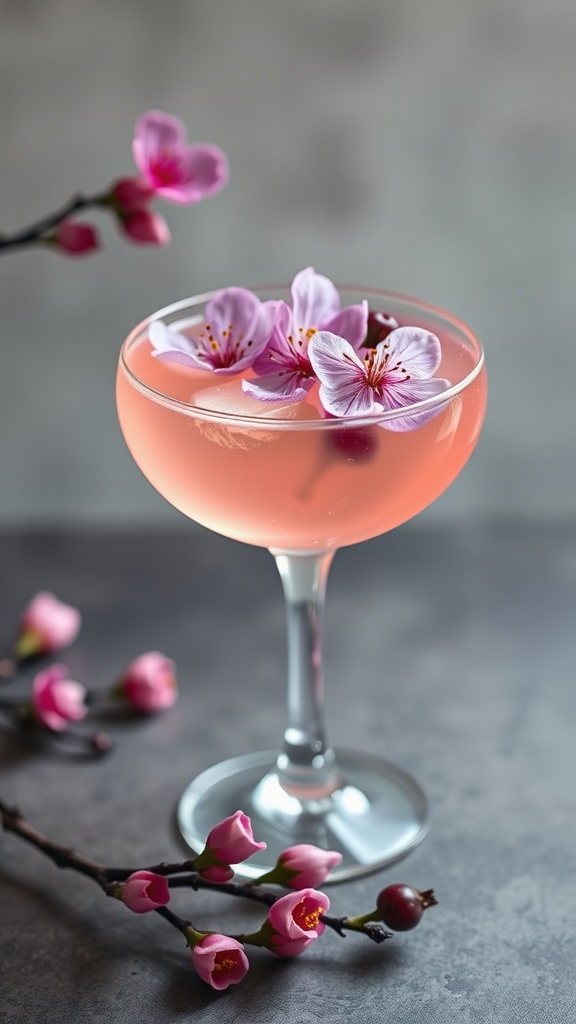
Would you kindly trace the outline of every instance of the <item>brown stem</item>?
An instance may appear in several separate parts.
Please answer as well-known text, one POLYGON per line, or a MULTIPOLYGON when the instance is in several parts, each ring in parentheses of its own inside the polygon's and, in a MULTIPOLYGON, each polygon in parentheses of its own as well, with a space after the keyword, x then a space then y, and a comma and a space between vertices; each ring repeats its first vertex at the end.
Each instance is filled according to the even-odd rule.
POLYGON ((0 235, 0 252, 23 247, 34 244, 43 239, 60 223, 67 218, 87 208, 100 207, 106 204, 109 193, 105 192, 87 196, 80 194, 75 195, 62 207, 53 213, 10 235, 0 235))

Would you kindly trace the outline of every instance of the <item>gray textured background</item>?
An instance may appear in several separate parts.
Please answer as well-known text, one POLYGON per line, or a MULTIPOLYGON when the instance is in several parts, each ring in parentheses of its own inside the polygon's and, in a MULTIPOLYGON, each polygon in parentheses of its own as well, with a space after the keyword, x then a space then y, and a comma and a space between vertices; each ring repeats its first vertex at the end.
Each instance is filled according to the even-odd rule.
POLYGON ((0 522, 185 522, 144 482, 124 448, 115 417, 113 383, 118 345, 133 323, 162 304, 213 286, 288 278, 308 263, 336 279, 400 289, 449 308, 476 328, 488 352, 492 394, 485 432, 473 461, 454 488, 425 515, 426 521, 468 516, 564 517, 576 508, 573 443, 576 424, 573 394, 576 365, 574 294, 576 267, 576 8, 571 0, 297 0, 278 4, 259 0, 123 0, 0 0, 0 230, 13 230, 64 202, 76 189, 96 190, 133 169, 130 148, 134 120, 152 106, 183 117, 192 139, 213 141, 229 152, 232 182, 223 194, 193 209, 162 206, 173 232, 173 245, 165 252, 138 250, 122 242, 104 218, 100 219, 106 251, 82 263, 39 251, 2 256, 0 267, 0 522))

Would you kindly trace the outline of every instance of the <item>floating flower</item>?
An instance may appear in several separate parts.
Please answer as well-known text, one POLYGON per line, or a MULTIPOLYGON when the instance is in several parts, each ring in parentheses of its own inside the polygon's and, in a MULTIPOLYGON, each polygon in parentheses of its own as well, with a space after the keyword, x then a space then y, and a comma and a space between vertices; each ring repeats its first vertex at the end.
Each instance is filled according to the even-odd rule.
MULTIPOLYGON (((336 417, 353 416, 367 416, 390 410, 395 410, 436 397, 451 386, 448 380, 432 377, 441 362, 441 349, 439 339, 429 331, 415 327, 400 327, 391 331, 385 340, 366 350, 363 359, 344 338, 327 331, 316 332, 310 343, 309 352, 311 364, 320 382, 320 399, 327 413, 336 417)), ((423 425, 441 410, 443 404, 436 404, 431 408, 410 415, 398 417, 382 423, 387 429, 398 431, 410 430, 423 425)))
POLYGON ((312 888, 307 888, 295 893, 288 894, 276 901, 270 909, 268 916, 268 924, 273 931, 268 942, 269 948, 279 956, 288 957, 295 957, 324 932, 325 926, 321 921, 321 916, 329 909, 330 901, 325 894, 312 888))
POLYGON ((124 672, 117 688, 133 707, 142 712, 149 713, 158 711, 172 706, 178 698, 178 690, 175 675, 175 663, 160 652, 151 651, 140 655, 130 663, 124 672))
POLYGON ((277 302, 275 330, 268 345, 252 366, 259 380, 243 381, 243 388, 250 396, 263 400, 298 400, 303 399, 314 383, 315 373, 310 361, 308 351, 309 341, 318 330, 331 331, 346 338, 355 349, 361 345, 367 334, 368 307, 366 302, 341 309, 338 291, 332 282, 309 267, 298 273, 292 283, 292 308, 284 302, 277 302))
POLYGON ((29 657, 52 653, 72 643, 78 634, 81 623, 81 613, 73 606, 61 601, 51 592, 43 591, 36 594, 24 609, 21 615, 15 647, 15 656, 19 660, 29 657))
POLYGON ((136 122, 133 146, 133 155, 137 166, 145 180, 160 197, 175 203, 186 204, 195 203, 221 190, 228 181, 228 165, 226 156, 221 149, 211 144, 199 143, 188 145, 186 127, 178 118, 156 110, 150 110, 136 122))
MULTIPOLYGON (((212 828, 207 838, 204 850, 195 860, 194 865, 196 871, 208 878, 215 867, 225 868, 233 864, 242 862, 258 851, 266 848, 266 842, 256 842, 254 838, 250 818, 240 810, 212 828)), ((213 876, 210 880, 228 880, 223 877, 217 878, 213 876)))
POLYGON ((193 965, 201 979, 217 990, 226 989, 229 985, 238 983, 243 979, 249 968, 249 962, 244 950, 244 946, 237 940, 221 934, 213 933, 206 936, 193 945, 191 952, 193 965))
POLYGON ((279 857, 275 867, 257 880, 257 884, 274 883, 298 890, 310 887, 314 888, 324 882, 328 877, 332 869, 341 863, 342 855, 335 851, 327 851, 310 844, 299 844, 285 850, 279 857))
POLYGON ((131 874, 124 884, 118 888, 114 894, 134 913, 140 914, 152 911, 159 907, 168 904, 170 897, 169 885, 166 878, 156 873, 144 870, 140 870, 131 874))
POLYGON ((272 301, 262 302, 251 292, 238 286, 218 291, 207 304, 205 312, 206 322, 191 338, 159 321, 152 323, 149 332, 153 353, 157 358, 223 374, 236 373, 250 366, 266 345, 272 333, 278 303, 272 301))
POLYGON ((85 704, 86 690, 82 685, 68 678, 68 671, 63 665, 55 664, 49 668, 37 674, 33 681, 32 692, 32 710, 37 720, 47 728, 57 732, 62 732, 67 728, 70 722, 82 719, 88 712, 85 704))

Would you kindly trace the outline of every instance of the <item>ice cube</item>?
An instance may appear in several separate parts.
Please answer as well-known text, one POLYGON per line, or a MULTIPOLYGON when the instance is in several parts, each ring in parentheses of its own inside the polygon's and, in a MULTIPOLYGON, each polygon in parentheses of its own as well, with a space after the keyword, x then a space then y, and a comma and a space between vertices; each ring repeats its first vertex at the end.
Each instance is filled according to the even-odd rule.
POLYGON ((299 402, 273 401, 262 401, 254 398, 244 393, 241 380, 237 379, 208 388, 201 389, 195 392, 192 398, 192 403, 197 407, 219 413, 230 415, 261 418, 293 419, 298 416, 299 402))

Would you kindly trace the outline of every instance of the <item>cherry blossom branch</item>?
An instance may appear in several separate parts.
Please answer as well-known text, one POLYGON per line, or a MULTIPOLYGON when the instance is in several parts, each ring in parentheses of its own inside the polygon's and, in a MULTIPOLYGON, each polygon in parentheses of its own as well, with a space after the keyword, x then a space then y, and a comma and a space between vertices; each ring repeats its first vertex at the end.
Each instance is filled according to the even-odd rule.
POLYGON ((76 219, 78 214, 87 209, 99 208, 112 214, 121 232, 132 242, 165 247, 170 241, 170 231, 164 219, 149 207, 155 197, 183 205, 194 204, 220 191, 228 181, 228 165, 226 155, 216 145, 201 143, 188 145, 186 127, 179 119, 157 110, 150 110, 136 122, 132 149, 139 176, 121 178, 111 184, 107 190, 89 195, 78 193, 56 211, 11 234, 0 234, 0 254, 34 245, 49 246, 64 254, 75 257, 89 254, 100 248, 99 236, 93 225, 76 219))
MULTIPOLYGON (((108 866, 80 854, 74 849, 57 843, 41 833, 28 823, 17 808, 10 806, 0 798, 0 818, 5 831, 13 833, 32 845, 55 863, 58 868, 73 870, 93 879, 107 894, 113 894, 115 886, 127 880, 137 872, 143 872, 168 878, 169 889, 209 890, 254 901, 270 908, 281 898, 280 894, 258 884, 241 882, 210 882, 193 869, 194 861, 190 860, 175 863, 163 862, 142 868, 108 866)), ((335 916, 323 912, 322 923, 342 937, 349 931, 363 934, 378 944, 391 937, 391 933, 367 915, 361 917, 335 916)), ((191 923, 185 921, 166 907, 156 907, 157 912, 184 933, 191 923)), ((426 892, 426 906, 432 906, 436 901, 431 891, 426 892)))
POLYGON ((46 236, 56 227, 64 221, 81 211, 92 208, 101 208, 110 205, 110 195, 108 191, 91 195, 76 194, 61 208, 26 227, 10 235, 4 234, 0 235, 0 253, 11 249, 20 248, 46 240, 46 236))

